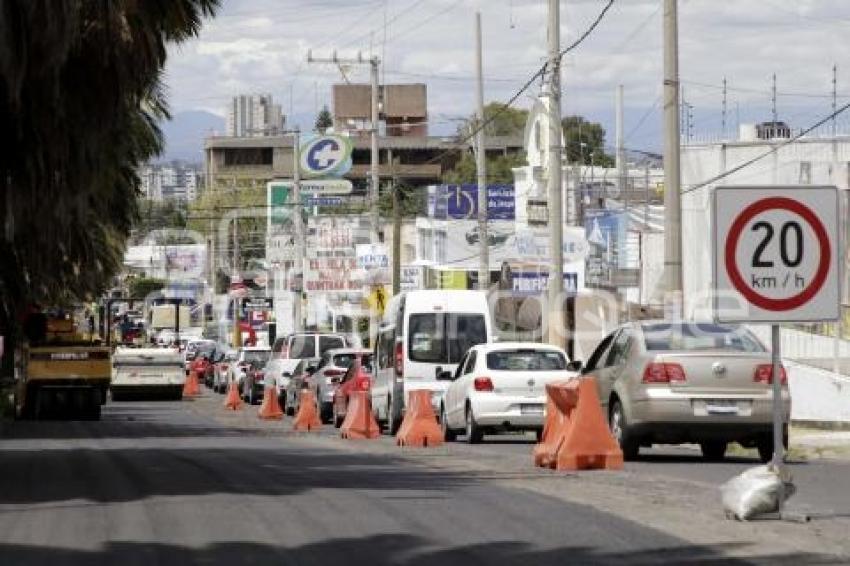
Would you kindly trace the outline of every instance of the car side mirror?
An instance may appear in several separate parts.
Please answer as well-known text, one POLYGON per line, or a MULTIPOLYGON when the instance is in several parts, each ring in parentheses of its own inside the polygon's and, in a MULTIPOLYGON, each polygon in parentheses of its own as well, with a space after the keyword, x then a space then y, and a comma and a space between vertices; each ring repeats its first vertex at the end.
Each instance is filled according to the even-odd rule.
POLYGON ((579 360, 573 360, 567 364, 566 369, 569 371, 577 372, 581 372, 583 368, 583 363, 579 360))
POLYGON ((450 371, 443 371, 439 373, 438 373, 436 377, 437 380, 442 381, 449 381, 453 380, 453 373, 450 371))

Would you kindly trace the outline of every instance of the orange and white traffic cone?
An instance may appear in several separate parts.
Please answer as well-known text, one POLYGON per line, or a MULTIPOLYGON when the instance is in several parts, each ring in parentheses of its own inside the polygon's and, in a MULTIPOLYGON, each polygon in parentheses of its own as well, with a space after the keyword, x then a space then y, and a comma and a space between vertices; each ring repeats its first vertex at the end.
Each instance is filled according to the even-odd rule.
POLYGON ((197 371, 191 370, 184 384, 183 395, 185 397, 196 397, 201 395, 200 386, 198 380, 197 371))
POLYGON ((241 409, 242 404, 242 400, 239 394, 237 384, 233 381, 231 381, 228 388, 228 392, 225 401, 224 405, 227 409, 236 411, 241 409))
POLYGON ((294 419, 293 426, 294 430, 299 431, 310 431, 320 429, 322 425, 317 409, 315 393, 308 389, 303 389, 300 393, 300 398, 298 411, 294 419))
POLYGON ((355 391, 349 394, 349 399, 348 406, 345 418, 340 428, 342 438, 351 439, 372 439, 380 437, 380 430, 372 411, 370 398, 368 391, 355 391))
POLYGON ((270 420, 279 420, 283 418, 283 413, 278 400, 276 387, 266 386, 264 392, 263 400, 258 413, 259 419, 270 420))

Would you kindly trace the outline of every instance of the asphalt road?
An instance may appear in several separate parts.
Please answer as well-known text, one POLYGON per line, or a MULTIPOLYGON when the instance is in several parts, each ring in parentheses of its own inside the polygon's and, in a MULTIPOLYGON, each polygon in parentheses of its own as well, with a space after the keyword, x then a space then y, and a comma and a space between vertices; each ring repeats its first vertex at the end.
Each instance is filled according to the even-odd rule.
MULTIPOLYGON (((0 426, 0 565, 144 565, 241 564, 326 565, 432 564, 543 565, 549 564, 748 563, 724 558, 716 546, 697 545, 589 506, 556 500, 528 490, 506 487, 480 473, 436 469, 393 454, 362 454, 334 448, 333 444, 262 429, 240 430, 188 410, 186 403, 138 402, 106 405, 102 422, 16 422, 0 426)), ((506 448, 486 444, 475 449, 487 453, 506 448)), ((509 450, 528 450, 528 444, 518 443, 509 450)))
MULTIPOLYGON (((281 426, 234 427, 190 408, 193 403, 137 402, 106 405, 102 422, 21 422, 0 424, 0 565, 104 564, 125 566, 237 564, 333 565, 428 564, 545 565, 549 564, 754 563, 727 558, 721 545, 696 544, 592 506, 558 500, 530 490, 510 487, 472 469, 430 467, 391 450, 379 454, 342 447, 331 429, 314 436, 286 434, 281 426)), ((505 455, 524 458, 530 449, 529 441, 503 438, 500 443, 471 447, 452 445, 443 455, 478 453, 483 461, 505 455)), ((662 460, 639 464, 675 471, 682 462, 662 460)), ((244 411, 239 416, 256 424, 256 413, 244 411)), ((209 406, 221 412, 219 396, 209 406)), ((707 467, 690 464, 702 474, 707 467)), ((791 564, 806 561, 788 557, 791 564)))

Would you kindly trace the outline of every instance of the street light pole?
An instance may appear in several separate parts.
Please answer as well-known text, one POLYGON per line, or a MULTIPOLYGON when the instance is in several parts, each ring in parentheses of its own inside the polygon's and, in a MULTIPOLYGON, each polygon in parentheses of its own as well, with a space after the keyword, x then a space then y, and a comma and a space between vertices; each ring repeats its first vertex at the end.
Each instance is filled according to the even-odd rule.
POLYGON ((677 0, 664 0, 663 32, 664 36, 664 79, 663 83, 664 95, 664 125, 665 129, 664 152, 664 168, 665 176, 664 189, 665 223, 664 237, 665 241, 665 302, 669 311, 665 314, 669 317, 679 318, 682 314, 682 292, 683 288, 682 265, 682 246, 680 176, 680 126, 678 117, 679 101, 678 46, 677 15, 677 0))
POLYGON ((299 331, 303 330, 302 298, 303 297, 305 244, 300 191, 300 129, 296 128, 293 132, 293 189, 292 196, 293 206, 292 211, 294 223, 296 252, 293 260, 295 288, 295 298, 293 306, 294 330, 299 331))

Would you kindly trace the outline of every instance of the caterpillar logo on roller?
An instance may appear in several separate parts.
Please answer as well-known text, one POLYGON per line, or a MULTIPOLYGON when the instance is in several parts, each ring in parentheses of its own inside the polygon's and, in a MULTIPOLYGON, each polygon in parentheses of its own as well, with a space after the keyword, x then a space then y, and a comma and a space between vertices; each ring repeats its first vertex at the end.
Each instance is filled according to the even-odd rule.
POLYGON ((100 340, 90 329, 88 334, 80 331, 88 322, 80 309, 49 309, 29 313, 24 320, 25 339, 16 350, 15 361, 15 408, 17 417, 39 419, 50 418, 96 420, 100 418, 101 407, 105 402, 111 376, 111 353, 108 347, 100 345, 100 340))

